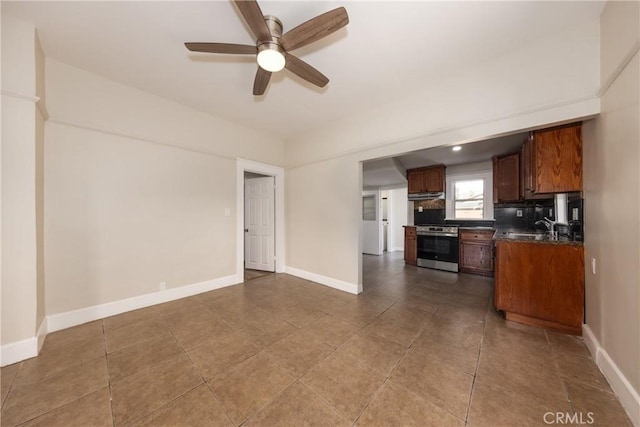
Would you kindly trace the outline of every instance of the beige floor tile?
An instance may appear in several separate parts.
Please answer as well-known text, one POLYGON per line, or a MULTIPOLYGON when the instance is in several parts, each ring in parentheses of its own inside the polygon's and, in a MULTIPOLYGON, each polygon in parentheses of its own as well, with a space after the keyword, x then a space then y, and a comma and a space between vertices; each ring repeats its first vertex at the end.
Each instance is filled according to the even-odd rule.
POLYGON ((200 299, 197 295, 195 296, 187 297, 161 304, 155 306, 161 315, 166 316, 177 312, 184 311, 190 311, 195 310, 202 307, 204 300, 200 299))
POLYGON ((317 336, 325 342, 334 347, 340 346, 359 331, 361 327, 349 322, 327 314, 323 317, 311 323, 304 328, 317 336))
POLYGON ((551 399, 542 400, 533 395, 516 392, 502 387, 498 385, 488 384, 476 381, 473 391, 468 420, 469 424, 475 427, 504 427, 519 426, 526 427, 541 426, 545 425, 545 420, 551 420, 549 413, 571 413, 571 407, 568 399, 561 400, 551 399))
POLYGON ((154 306, 144 308, 123 313, 103 319, 103 326, 105 331, 131 325, 135 323, 151 320, 159 317, 160 313, 155 306, 154 306))
POLYGON ((153 367, 124 378, 111 384, 113 414, 116 424, 130 423, 148 414, 192 389, 202 383, 202 378, 198 375, 186 354, 182 354, 166 360, 153 367))
POLYGON ((254 416, 248 420, 245 426, 261 426, 270 427, 274 426, 285 427, 312 426, 322 427, 347 426, 352 425, 342 417, 338 413, 319 397, 303 384, 296 382, 287 389, 270 404, 254 416))
POLYGON ((555 353, 560 353, 575 354, 580 356, 589 357, 590 353, 584 342, 582 337, 566 334, 562 334, 546 330, 548 340, 552 348, 555 353))
POLYGON ((290 385, 294 381, 294 377, 263 352, 246 360, 234 368, 224 377, 214 382, 211 387, 215 395, 235 423, 239 425, 266 405, 290 385))
POLYGON ((385 376, 389 375, 390 373, 407 351, 406 347, 378 336, 368 334, 363 331, 349 339, 344 345, 340 347, 337 351, 345 353, 376 371, 385 376))
POLYGON ((559 371, 562 377, 573 382, 579 382, 608 392, 612 392, 611 387, 591 357, 585 357, 573 354, 561 353, 556 353, 554 357, 558 366, 559 371))
POLYGON ((41 350, 40 355, 44 355, 51 351, 62 347, 71 346, 80 342, 99 336, 103 336, 103 331, 102 320, 98 320, 96 321, 87 323, 59 331, 50 333, 46 337, 45 341, 41 350))
POLYGON ((393 306, 378 317, 365 328, 365 332, 374 335, 382 337, 406 347, 410 346, 424 328, 431 315, 421 310, 398 306, 393 306))
POLYGON ((458 345, 455 341, 446 341, 434 339, 430 339, 430 335, 421 335, 420 339, 415 341, 410 350, 420 353, 424 357, 437 363, 444 363, 455 369, 458 369, 468 374, 475 375, 479 356, 479 350, 474 347, 470 348, 466 348, 458 345))
POLYGON ((484 326, 483 322, 473 321, 466 319, 433 318, 428 323, 418 338, 414 341, 413 346, 418 346, 429 345, 433 342, 439 342, 468 350, 469 352, 477 354, 483 338, 484 326))
POLYGON ((487 325, 484 335, 482 346, 492 351, 500 353, 511 353, 516 352, 519 354, 535 354, 544 357, 548 357, 551 353, 551 349, 543 329, 525 325, 515 324, 512 322, 504 322, 501 326, 493 325, 487 325))
POLYGON ((11 365, 0 368, 0 375, 1 397, 1 404, 4 405, 5 400, 16 377, 22 363, 16 363, 11 365))
POLYGON ((140 322, 130 325, 105 331, 105 337, 107 353, 115 352, 140 342, 146 340, 156 337, 172 335, 165 320, 159 318, 140 322))
POLYGON ((113 426, 110 397, 108 388, 107 387, 82 397, 67 404, 57 409, 55 409, 24 424, 20 427, 54 427, 87 426, 95 427, 104 426, 113 426))
POLYGON ((586 422, 592 418, 594 422, 589 425, 603 427, 607 426, 626 427, 631 427, 632 425, 619 401, 615 395, 602 390, 585 385, 567 381, 566 384, 570 399, 575 413, 582 417, 586 422))
POLYGON ((203 344, 209 339, 214 336, 230 333, 232 329, 229 325, 216 315, 211 312, 211 318, 205 319, 198 321, 193 320, 187 321, 175 322, 170 325, 171 331, 185 351, 189 351, 203 344))
POLYGON ((39 382, 47 377, 74 366, 79 365, 88 361, 105 355, 105 351, 104 338, 100 335, 92 335, 78 342, 74 340, 72 344, 51 349, 38 357, 24 361, 15 380, 17 384, 22 384, 39 382))
POLYGON ((318 337, 306 330, 301 330, 288 336, 266 348, 266 350, 274 359, 288 370, 293 375, 297 378, 303 375, 316 363, 324 358, 334 350, 333 347, 325 343, 318 337))
POLYGON ((350 422, 354 422, 366 407, 384 381, 384 376, 363 365, 343 352, 335 352, 326 358, 309 371, 300 381, 309 387, 335 408, 350 422))
POLYGON ((329 307, 326 312, 341 319, 362 327, 365 326, 372 321, 386 309, 386 307, 381 307, 374 304, 360 303, 354 301, 329 307))
POLYGON ((274 315, 299 328, 302 328, 315 321, 325 316, 325 313, 316 309, 307 307, 300 304, 298 304, 293 306, 271 311, 274 315))
POLYGON ((410 350, 394 370, 391 378, 397 383, 459 418, 465 419, 472 388, 473 376, 453 368, 448 364, 424 358, 421 353, 410 350))
POLYGON ((262 348, 266 347, 287 336, 299 330, 299 329, 288 323, 282 320, 270 316, 259 321, 251 321, 239 329, 249 337, 252 342, 262 348))
POLYGON ((152 367, 169 358, 174 357, 183 352, 183 350, 173 336, 169 335, 161 335, 161 336, 142 341, 115 352, 109 354, 107 358, 110 380, 115 381, 138 372, 152 367))
POLYGON ((234 425, 220 404, 214 397, 212 393, 207 386, 203 384, 172 401, 132 424, 135 427, 151 427, 206 426, 213 427, 234 426, 234 425))
POLYGON ((232 368, 258 353, 258 347, 251 342, 246 335, 238 331, 233 330, 224 334, 211 336, 209 340, 202 345, 195 348, 188 353, 196 368, 202 377, 209 381, 214 380, 228 372, 232 368))
POLYGON ((392 381, 387 381, 382 387, 378 394, 358 420, 356 426, 383 426, 448 427, 461 427, 465 425, 464 421, 455 417, 442 409, 420 398, 392 381))
POLYGON ((533 354, 519 354, 516 358, 507 353, 497 353, 482 349, 477 374, 479 382, 500 384, 505 388, 526 394, 530 394, 544 400, 550 397, 559 400, 566 400, 566 393, 559 373, 550 354, 546 357, 533 354))
POLYGON ((1 422, 2 426, 10 426, 22 423, 73 401, 108 385, 106 358, 103 356, 80 365, 71 367, 57 373, 37 383, 12 387, 2 410, 1 422))

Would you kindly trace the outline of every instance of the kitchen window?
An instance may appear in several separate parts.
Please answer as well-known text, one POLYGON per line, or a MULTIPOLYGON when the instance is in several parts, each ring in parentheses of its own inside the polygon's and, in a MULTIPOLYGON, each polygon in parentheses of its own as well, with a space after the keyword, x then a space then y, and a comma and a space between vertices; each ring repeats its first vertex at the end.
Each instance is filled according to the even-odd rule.
POLYGON ((447 219, 466 220, 493 220, 493 202, 491 190, 493 185, 492 180, 492 172, 485 172, 471 173, 447 176, 446 214, 447 219))
POLYGON ((480 179, 455 181, 453 185, 454 195, 453 205, 454 211, 454 217, 457 219, 482 219, 484 210, 483 208, 484 198, 484 180, 480 179))

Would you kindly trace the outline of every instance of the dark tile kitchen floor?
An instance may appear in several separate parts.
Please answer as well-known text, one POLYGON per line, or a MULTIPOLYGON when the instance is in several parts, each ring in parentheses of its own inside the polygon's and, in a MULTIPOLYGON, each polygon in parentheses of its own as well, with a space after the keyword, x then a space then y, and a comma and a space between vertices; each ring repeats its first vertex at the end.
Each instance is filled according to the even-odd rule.
POLYGON ((193 425, 230 426, 370 425, 375 426, 545 426, 559 414, 601 426, 631 426, 627 416, 580 338, 504 321, 491 307, 493 279, 405 266, 399 252, 363 258, 365 291, 358 297, 285 274, 271 274, 234 286, 100 320, 48 335, 40 356, 1 369, 2 387, 1 426, 53 426, 189 426, 193 425))

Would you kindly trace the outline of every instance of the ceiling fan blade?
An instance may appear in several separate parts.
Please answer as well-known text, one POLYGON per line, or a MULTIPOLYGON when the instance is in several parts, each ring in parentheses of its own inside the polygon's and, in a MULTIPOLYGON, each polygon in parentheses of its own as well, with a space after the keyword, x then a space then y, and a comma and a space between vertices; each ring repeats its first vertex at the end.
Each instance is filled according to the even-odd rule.
POLYGON ((304 46, 320 39, 334 32, 348 24, 349 20, 345 7, 339 7, 309 20, 287 32, 279 39, 285 50, 290 51, 304 46))
POLYGON ((188 50, 196 52, 218 53, 223 54, 257 54, 257 50, 256 46, 225 43, 210 43, 188 42, 184 44, 188 50))
POLYGON ((262 42, 271 41, 272 37, 269 28, 264 20, 264 16, 258 4, 255 0, 235 0, 234 2, 243 16, 246 22, 256 37, 258 41, 262 42))
POLYGON ((259 66, 254 80, 253 95, 263 95, 267 87, 271 77, 271 72, 267 71, 260 67, 259 66))
POLYGON ((287 53, 285 55, 286 59, 286 63, 285 67, 292 72, 302 78, 319 87, 323 87, 327 85, 329 81, 328 78, 313 67, 295 56, 287 53))

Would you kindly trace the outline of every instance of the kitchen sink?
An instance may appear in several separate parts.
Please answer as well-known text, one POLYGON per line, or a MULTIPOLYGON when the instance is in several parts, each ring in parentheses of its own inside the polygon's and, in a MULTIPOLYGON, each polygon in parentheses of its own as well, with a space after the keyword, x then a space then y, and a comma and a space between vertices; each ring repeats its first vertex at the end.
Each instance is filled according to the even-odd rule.
POLYGON ((548 239, 548 234, 546 233, 531 232, 513 231, 505 231, 501 234, 505 237, 516 239, 537 240, 543 240, 548 239))

